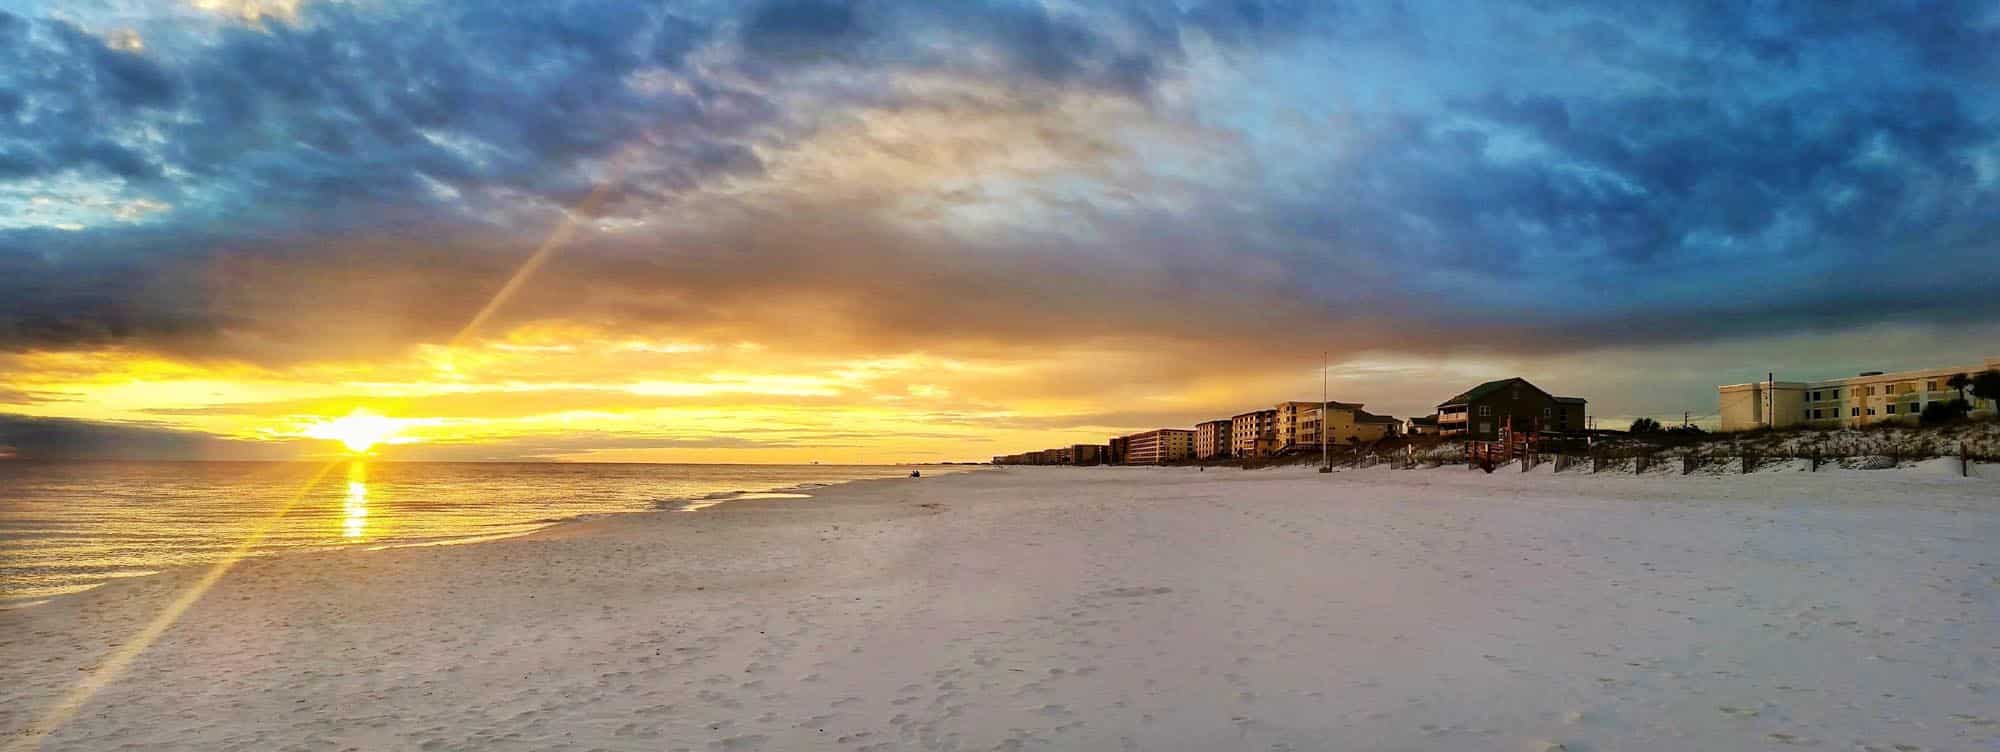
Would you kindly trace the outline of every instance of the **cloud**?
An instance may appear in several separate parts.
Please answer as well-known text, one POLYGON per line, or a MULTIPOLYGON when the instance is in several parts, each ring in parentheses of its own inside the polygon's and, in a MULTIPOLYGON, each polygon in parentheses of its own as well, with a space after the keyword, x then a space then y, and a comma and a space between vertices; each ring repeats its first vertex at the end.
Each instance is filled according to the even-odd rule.
POLYGON ((274 459, 292 459, 300 454, 302 446, 295 442, 242 441, 200 432, 183 430, 157 425, 37 417, 0 413, 0 455, 20 459, 121 459, 125 460, 274 459))
MULTIPOLYGON (((719 346, 753 341, 792 361, 910 352, 1043 367, 945 382, 950 394, 1081 402, 1179 383, 1233 383, 1310 366, 1324 349, 1439 357, 1466 350, 1540 357, 1853 330, 1885 320, 1943 327, 2000 316, 1990 273, 2000 205, 2000 113, 1989 99, 2000 21, 1984 5, 1666 4, 1635 13, 1623 6, 1429 2, 1335 7, 1297 1, 1079 4, 792 0, 661 7, 579 0, 519 3, 242 3, 212 21, 0 14, 0 212, 23 219, 0 226, 0 352, 115 350, 277 369, 398 359, 454 339, 539 245, 569 221, 574 235, 470 341, 538 328, 719 346)), ((1063 403, 1052 414, 1110 421, 1122 410, 1063 403)), ((596 401, 589 389, 545 395, 548 408, 596 401)), ((602 367, 571 382, 622 380, 622 363, 602 367)))

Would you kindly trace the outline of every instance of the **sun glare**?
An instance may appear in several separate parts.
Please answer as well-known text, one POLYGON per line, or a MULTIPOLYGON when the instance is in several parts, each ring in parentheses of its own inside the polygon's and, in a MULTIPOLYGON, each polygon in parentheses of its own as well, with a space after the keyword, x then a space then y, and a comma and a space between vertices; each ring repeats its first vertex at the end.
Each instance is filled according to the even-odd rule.
POLYGON ((322 422, 308 428, 304 434, 309 437, 339 441, 352 452, 365 452, 377 445, 395 438, 401 427, 400 422, 368 411, 358 409, 343 417, 322 422))

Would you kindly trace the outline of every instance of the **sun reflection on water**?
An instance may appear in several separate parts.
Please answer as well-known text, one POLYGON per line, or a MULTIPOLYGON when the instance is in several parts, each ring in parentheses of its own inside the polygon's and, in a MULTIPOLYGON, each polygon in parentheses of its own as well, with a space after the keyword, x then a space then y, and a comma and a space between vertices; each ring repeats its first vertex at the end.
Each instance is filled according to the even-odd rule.
POLYGON ((344 538, 357 539, 364 536, 368 513, 367 502, 366 467, 361 460, 355 460, 349 463, 347 489, 344 507, 344 538))

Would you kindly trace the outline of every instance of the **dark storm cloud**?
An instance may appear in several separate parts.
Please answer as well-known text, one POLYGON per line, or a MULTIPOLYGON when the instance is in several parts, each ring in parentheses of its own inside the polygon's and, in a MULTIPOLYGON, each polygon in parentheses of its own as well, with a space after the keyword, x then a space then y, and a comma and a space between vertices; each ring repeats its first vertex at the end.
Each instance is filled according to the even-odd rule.
MULTIPOLYGON (((61 176, 142 180, 170 171, 190 177, 151 190, 176 209, 166 220, 139 228, 109 225, 80 232, 1 228, 0 346, 30 348, 135 341, 178 348, 200 345, 190 335, 255 329, 268 310, 242 310, 239 298, 271 299, 261 290, 226 289, 245 275, 270 270, 289 277, 313 266, 326 283, 276 307, 283 310, 318 298, 355 296, 316 254, 415 267, 417 285, 449 285, 446 303, 416 296, 389 309, 419 315, 392 329, 423 338, 464 319, 551 216, 545 208, 580 202, 620 149, 644 152, 623 175, 606 208, 657 205, 723 176, 754 176, 762 167, 752 147, 809 125, 815 113, 783 112, 766 91, 696 68, 689 58, 700 49, 742 43, 737 68, 772 85, 826 63, 874 71, 937 68, 1052 87, 1098 87, 1135 96, 1164 61, 1180 56, 1176 20, 1130 10, 1117 14, 1140 38, 1114 44, 1093 18, 1056 18, 1038 5, 1006 2, 937 8, 928 3, 778 3, 752 8, 744 18, 704 18, 613 1, 521 4, 439 4, 383 16, 341 4, 311 5, 305 23, 227 27, 182 57, 163 62, 114 49, 66 22, 6 17, 0 31, 16 42, 0 85, 14 116, 0 136, 0 171, 15 179, 61 176), (957 42, 980 45, 990 63, 963 64, 957 42), (672 84, 646 85, 639 74, 672 77, 672 84), (535 224, 516 227, 524 210, 535 224), (388 245, 387 260, 368 248, 388 245)), ((1239 35, 1280 25, 1282 11, 1237 2, 1225 13, 1205 5, 1190 21, 1239 35)), ((579 256, 580 268, 627 263, 579 256)), ((353 275, 374 278, 403 272, 386 267, 353 275)))
POLYGON ((0 457, 26 459, 192 460, 221 458, 235 460, 264 459, 292 459, 303 447, 299 442, 240 441, 205 433, 144 424, 37 417, 0 413, 0 457))
POLYGON ((1092 336, 1170 337, 1230 348, 1282 347, 1301 331, 1334 345, 1424 351, 1466 344, 1543 351, 1729 336, 1732 318, 1784 329, 1836 328, 1885 319, 1968 320, 2000 315, 1990 290, 2000 191, 1994 180, 1996 16, 1986 4, 1687 3, 1644 9, 1419 3, 1325 9, 1308 2, 1105 3, 1071 11, 1038 3, 791 0, 670 9, 607 1, 557 3, 309 4, 299 25, 274 20, 126 52, 69 22, 0 14, 0 188, 73 177, 172 205, 162 216, 131 225, 98 221, 78 232, 0 225, 0 349, 117 344, 279 361, 371 352, 450 337, 550 228, 556 207, 577 204, 617 166, 618 181, 595 213, 649 224, 621 236, 588 230, 501 314, 500 325, 546 320, 897 348, 938 341, 1026 342, 1092 336), (968 120, 1030 111, 1044 118, 1006 141, 971 142, 970 154, 1002 154, 1029 141, 1079 162, 1129 163, 1190 185, 1172 212, 1138 201, 1163 182, 1080 170, 1025 192, 1063 223, 999 234, 915 226, 864 185, 772 185, 774 161, 866 113, 929 110, 968 120), (1122 124, 1061 111, 1063 95, 1120 100, 1156 124, 1225 129, 1241 144, 1275 143, 1265 161, 1289 177, 1260 182, 1173 173, 1178 145, 1126 143, 1122 124), (1233 89, 1296 91, 1284 105, 1321 132, 1288 144, 1274 135, 1275 112, 1197 111, 1183 73, 1209 42, 1240 63, 1233 89), (1370 98, 1292 80, 1400 80, 1423 96, 1370 98), (707 192, 741 184, 769 190, 723 200, 707 192), (700 198, 717 205, 696 218, 668 212, 700 198), (902 85, 925 75, 949 82, 929 90, 902 85), (1105 189, 1079 198, 1075 182, 1105 189))
POLYGON ((763 63, 751 69, 773 75, 788 75, 801 63, 836 63, 848 66, 976 73, 995 81, 1040 84, 1080 84, 1145 96, 1157 77, 1183 58, 1185 32, 1201 33, 1229 43, 1250 44, 1298 34, 1304 21, 1325 14, 1298 0, 1210 0, 1182 8, 1170 4, 1121 1, 1095 4, 1091 15, 1058 11, 1044 4, 1006 0, 942 4, 917 0, 771 0, 754 4, 739 26, 744 47, 763 63))
POLYGON ((575 431, 559 435, 493 439, 466 443, 424 443, 386 447, 377 450, 381 456, 403 461, 553 461, 581 455, 585 462, 593 452, 639 450, 786 450, 801 449, 832 450, 854 448, 857 444, 832 442, 819 438, 793 439, 754 439, 726 436, 687 437, 634 435, 627 433, 575 431))

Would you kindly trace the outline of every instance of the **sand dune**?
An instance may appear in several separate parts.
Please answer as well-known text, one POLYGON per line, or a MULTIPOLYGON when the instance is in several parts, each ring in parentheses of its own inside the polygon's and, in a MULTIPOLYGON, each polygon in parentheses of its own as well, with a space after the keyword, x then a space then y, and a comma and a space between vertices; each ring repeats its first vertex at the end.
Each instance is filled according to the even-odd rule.
MULTIPOLYGON (((690 513, 623 514, 481 545, 288 556, 242 562, 46 743, 47 749, 233 749, 884 750, 901 749, 1388 750, 1995 749, 2000 737, 2000 484, 1915 470, 1684 478, 1373 470, 1339 472, 1019 468, 915 480, 868 481, 814 491, 815 498, 733 502, 690 513)), ((36 719, 198 574, 176 571, 0 614, 0 740, 34 741, 36 719)))

